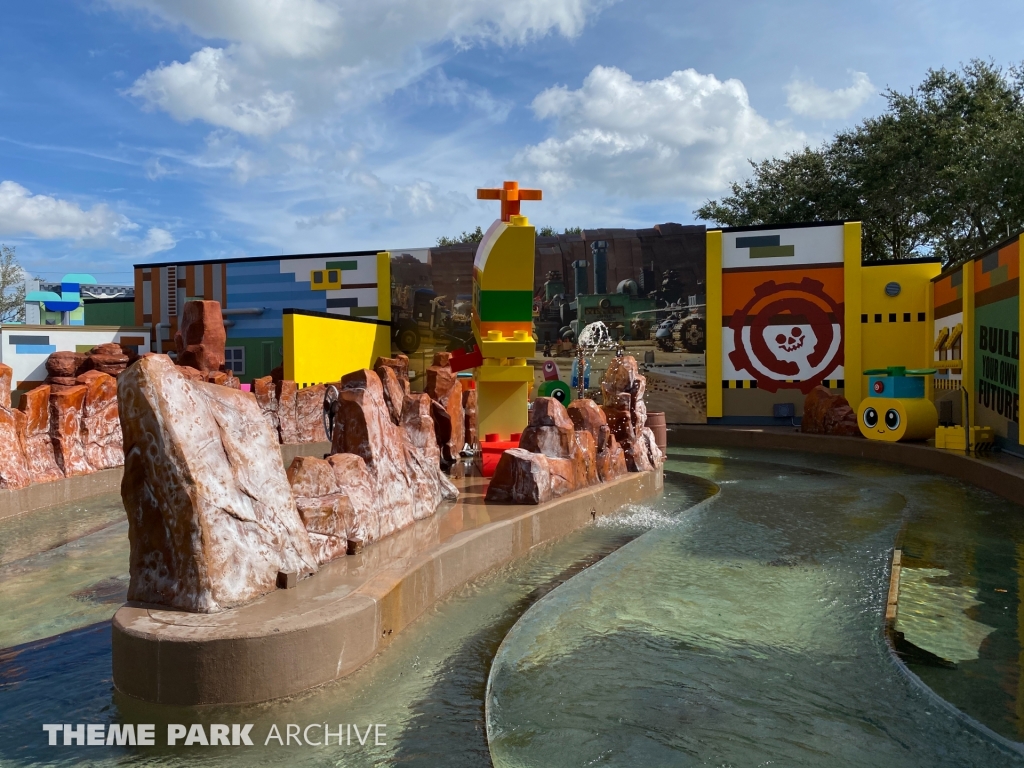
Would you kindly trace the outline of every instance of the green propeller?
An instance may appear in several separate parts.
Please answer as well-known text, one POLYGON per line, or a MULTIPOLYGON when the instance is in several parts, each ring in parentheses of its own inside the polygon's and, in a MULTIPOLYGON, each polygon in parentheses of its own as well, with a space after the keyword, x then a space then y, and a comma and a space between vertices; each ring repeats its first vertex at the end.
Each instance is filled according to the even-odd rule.
POLYGON ((877 369, 871 369, 863 371, 863 375, 911 376, 923 376, 937 374, 937 369, 910 369, 900 366, 894 366, 892 367, 877 369))

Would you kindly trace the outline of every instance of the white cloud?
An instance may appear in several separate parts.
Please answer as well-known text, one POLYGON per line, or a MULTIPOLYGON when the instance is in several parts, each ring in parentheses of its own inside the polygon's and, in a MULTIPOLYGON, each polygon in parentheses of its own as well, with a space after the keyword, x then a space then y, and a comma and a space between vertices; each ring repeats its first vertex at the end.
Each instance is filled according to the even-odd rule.
POLYGON ((149 108, 158 107, 183 123, 199 119, 214 125, 229 128, 243 134, 263 136, 276 132, 293 121, 294 97, 290 92, 276 92, 246 77, 240 77, 236 66, 229 53, 221 49, 207 47, 195 53, 185 64, 177 62, 148 71, 125 91, 131 95, 143 99, 149 108))
POLYGON ((661 196, 696 197, 719 193, 731 181, 748 173, 747 159, 758 159, 795 149, 807 142, 803 134, 787 126, 769 122, 752 108, 744 85, 736 79, 721 81, 714 76, 701 74, 692 69, 675 72, 661 80, 637 81, 617 67, 595 67, 576 91, 557 85, 536 96, 532 106, 537 118, 555 120, 555 135, 518 153, 514 163, 543 186, 564 188, 586 183, 595 184, 612 193, 638 197, 661 196))
POLYGON ((316 216, 305 217, 296 219, 296 227, 299 229, 312 229, 316 227, 328 226, 339 223, 345 220, 347 216, 347 211, 342 205, 332 210, 316 216))
POLYGON ((787 94, 787 106, 795 113, 807 117, 823 119, 840 119, 848 117, 876 93, 876 89, 865 72, 852 72, 852 84, 846 88, 835 90, 829 90, 815 85, 813 81, 794 79, 786 86, 787 94))
POLYGON ((0 181, 0 235, 21 235, 28 234, 44 239, 94 240, 119 237, 123 232, 139 227, 124 216, 112 210, 105 204, 97 204, 86 210, 75 203, 40 194, 33 196, 28 189, 13 181, 0 181))
POLYGON ((42 194, 33 195, 27 188, 13 181, 5 180, 0 183, 0 236, 21 236, 28 235, 45 240, 65 239, 88 245, 109 247, 115 250, 143 256, 173 248, 176 242, 168 230, 156 227, 150 228, 141 240, 133 234, 140 226, 104 203, 98 203, 86 210, 76 203, 42 194))
MULTIPOLYGON (((428 50, 442 43, 458 48, 490 43, 502 45, 518 44, 554 32, 573 38, 581 32, 588 18, 614 0, 518 0, 512 3, 489 0, 391 0, 385 3, 362 0, 298 0, 288 4, 275 0, 107 0, 116 6, 140 9, 166 23, 180 25, 206 40, 228 40, 226 47, 203 47, 186 62, 164 63, 140 76, 126 93, 142 100, 147 107, 161 109, 183 123, 197 119, 247 135, 268 136, 295 122, 298 113, 316 114, 338 106, 378 97, 406 85, 435 64, 428 50)), ((472 94, 479 107, 494 110, 496 105, 484 95, 472 94)))
POLYGON ((153 227, 148 230, 146 238, 142 241, 132 250, 134 255, 141 257, 149 256, 155 253, 173 249, 177 242, 169 231, 163 228, 153 227))

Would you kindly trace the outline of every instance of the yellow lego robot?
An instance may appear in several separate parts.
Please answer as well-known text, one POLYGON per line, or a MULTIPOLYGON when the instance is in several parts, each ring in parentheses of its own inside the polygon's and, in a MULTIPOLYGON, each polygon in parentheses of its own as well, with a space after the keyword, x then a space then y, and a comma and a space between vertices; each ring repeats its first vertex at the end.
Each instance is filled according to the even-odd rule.
POLYGON ((934 437, 938 426, 938 415, 933 403, 924 397, 924 376, 936 373, 935 369, 925 369, 909 370, 903 367, 892 367, 884 369, 874 369, 863 371, 869 378, 869 396, 862 401, 858 410, 858 426, 863 436, 869 439, 892 442, 900 441, 923 440, 934 437))

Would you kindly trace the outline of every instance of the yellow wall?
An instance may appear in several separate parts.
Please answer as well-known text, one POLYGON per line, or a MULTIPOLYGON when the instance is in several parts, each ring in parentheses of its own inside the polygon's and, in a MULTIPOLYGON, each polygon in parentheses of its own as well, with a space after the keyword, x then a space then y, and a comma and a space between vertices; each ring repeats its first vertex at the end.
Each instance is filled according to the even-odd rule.
POLYGON ((723 300, 722 295, 722 230, 711 230, 706 233, 706 318, 705 322, 706 344, 705 362, 706 366, 707 395, 706 416, 710 418, 720 418, 723 414, 722 369, 723 344, 722 339, 723 300))
MULTIPOLYGON (((932 362, 931 348, 933 339, 932 324, 929 310, 929 299, 932 289, 931 280, 940 273, 941 266, 938 262, 922 263, 896 263, 862 267, 860 271, 861 299, 861 315, 855 319, 861 333, 861 370, 899 366, 910 368, 928 368, 932 362), (890 282, 898 283, 902 289, 897 297, 886 296, 885 287, 890 282), (867 322, 863 322, 863 315, 867 315, 867 322), (881 323, 876 321, 881 315, 881 323)), ((849 381, 855 372, 846 370, 848 393, 849 381)), ((867 395, 862 378, 861 398, 867 395)))
POLYGON ((862 282, 859 274, 863 271, 861 246, 862 228, 860 222, 844 223, 844 279, 843 283, 844 299, 844 395, 855 410, 865 394, 865 381, 861 373, 865 368, 863 361, 861 322, 862 308, 862 282))
POLYGON ((283 314, 284 377, 302 386, 337 381, 345 374, 365 368, 372 368, 377 357, 390 357, 390 325, 369 321, 360 321, 338 316, 328 316, 294 312, 283 314))

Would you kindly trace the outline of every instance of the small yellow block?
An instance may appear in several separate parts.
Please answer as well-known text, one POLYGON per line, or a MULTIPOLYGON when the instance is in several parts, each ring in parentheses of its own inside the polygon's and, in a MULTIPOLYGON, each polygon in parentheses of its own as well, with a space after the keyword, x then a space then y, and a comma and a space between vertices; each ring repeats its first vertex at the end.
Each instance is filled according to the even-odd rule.
POLYGON ((487 339, 481 340, 480 347, 484 358, 526 358, 534 356, 536 352, 536 342, 526 333, 527 339, 520 339, 501 336, 499 331, 489 331, 487 339), (498 338, 494 338, 497 334, 498 338))
POLYGON ((485 365, 475 369, 474 375, 478 383, 487 382, 517 382, 534 383, 534 370, 532 366, 526 365, 488 365, 485 359, 485 365))

